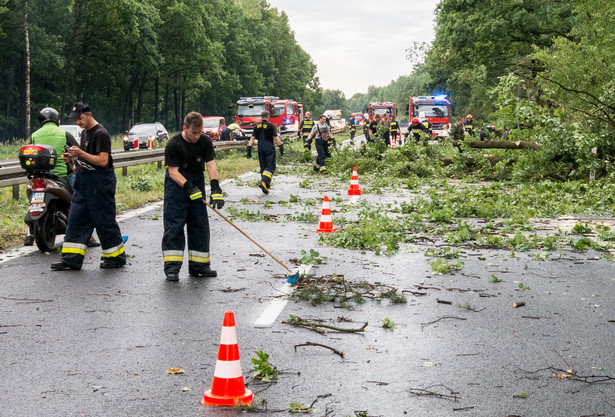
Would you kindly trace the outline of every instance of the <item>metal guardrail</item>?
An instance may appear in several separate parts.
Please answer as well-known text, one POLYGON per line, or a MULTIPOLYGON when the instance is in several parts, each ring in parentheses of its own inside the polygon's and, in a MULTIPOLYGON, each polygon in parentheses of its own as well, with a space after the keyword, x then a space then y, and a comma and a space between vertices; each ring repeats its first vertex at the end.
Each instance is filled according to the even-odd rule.
MULTIPOLYGON (((115 168, 122 168, 123 175, 127 175, 127 167, 150 163, 158 162, 158 168, 161 169, 164 158, 164 149, 156 149, 154 150, 145 150, 116 152, 112 153, 113 162, 115 168)), ((26 172, 21 166, 18 160, 7 160, 0 163, 0 187, 13 187, 13 199, 19 199, 19 185, 24 184, 28 181, 26 172)), ((234 141, 232 142, 214 142, 214 147, 216 151, 224 151, 234 149, 243 149, 246 145, 247 141, 234 141)))

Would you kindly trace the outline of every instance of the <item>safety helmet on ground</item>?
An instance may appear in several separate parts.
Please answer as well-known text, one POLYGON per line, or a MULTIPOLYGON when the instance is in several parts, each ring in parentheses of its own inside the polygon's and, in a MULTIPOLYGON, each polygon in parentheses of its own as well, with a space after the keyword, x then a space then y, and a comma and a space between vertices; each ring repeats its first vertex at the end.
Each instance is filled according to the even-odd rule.
POLYGON ((417 124, 419 123, 419 119, 416 117, 414 117, 411 122, 413 124, 417 124))
POLYGON ((471 114, 469 114, 465 117, 468 119, 472 119, 473 118, 471 114))
POLYGON ((50 107, 46 107, 41 110, 38 116, 39 123, 42 125, 45 123, 50 121, 55 123, 56 125, 60 125, 60 120, 59 113, 54 109, 50 107))
POLYGON ((311 118, 311 111, 310 113, 309 111, 305 113, 305 117, 310 118, 311 118))

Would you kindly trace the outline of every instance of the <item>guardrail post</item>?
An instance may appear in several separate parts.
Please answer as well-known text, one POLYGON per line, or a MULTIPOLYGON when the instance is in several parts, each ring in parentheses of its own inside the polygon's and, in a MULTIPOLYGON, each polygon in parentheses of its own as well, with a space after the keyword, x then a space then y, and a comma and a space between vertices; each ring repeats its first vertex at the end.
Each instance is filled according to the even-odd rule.
POLYGON ((122 176, 127 176, 128 172, 128 168, 127 166, 123 166, 122 169, 122 176))
POLYGON ((12 187, 12 195, 14 200, 19 200, 19 184, 14 184, 12 187))
POLYGON ((162 169, 162 161, 158 161, 157 164, 157 169, 160 170, 162 169))

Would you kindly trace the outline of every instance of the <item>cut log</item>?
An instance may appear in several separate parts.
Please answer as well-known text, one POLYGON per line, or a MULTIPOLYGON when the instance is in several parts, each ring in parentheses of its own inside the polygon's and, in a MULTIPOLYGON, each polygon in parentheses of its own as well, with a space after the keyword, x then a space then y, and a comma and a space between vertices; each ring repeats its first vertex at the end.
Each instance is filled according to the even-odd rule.
MULTIPOLYGON (((485 141, 481 141, 465 142, 470 148, 497 149, 519 149, 538 150, 542 150, 542 145, 535 142, 525 141, 518 141, 514 142, 510 141, 492 140, 487 140, 485 141)), ((453 141, 453 146, 458 146, 461 144, 457 141, 453 141)))

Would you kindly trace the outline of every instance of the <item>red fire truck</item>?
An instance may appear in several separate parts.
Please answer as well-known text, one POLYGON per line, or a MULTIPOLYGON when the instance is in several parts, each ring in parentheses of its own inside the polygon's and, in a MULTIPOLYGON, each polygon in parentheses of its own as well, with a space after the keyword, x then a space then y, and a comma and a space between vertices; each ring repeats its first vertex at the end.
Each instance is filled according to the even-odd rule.
POLYGON ((367 112, 369 116, 369 121, 373 120, 374 116, 377 114, 383 115, 388 112, 392 118, 396 118, 396 105, 392 102, 370 102, 368 106, 367 112))
POLYGON ((274 101, 279 100, 279 97, 267 96, 262 97, 242 97, 236 102, 235 121, 249 138, 250 137, 256 125, 262 120, 261 115, 262 111, 268 111, 272 115, 274 114, 273 103, 274 101))
POLYGON ((420 114, 424 112, 424 117, 431 123, 433 135, 435 137, 445 137, 449 135, 450 124, 451 104, 446 95, 442 95, 438 96, 425 96, 411 97, 408 110, 410 122, 415 117, 420 118, 420 114))
POLYGON ((281 100, 275 100, 273 103, 273 112, 270 119, 270 122, 276 125, 279 129, 280 133, 293 132, 297 132, 303 116, 302 110, 303 106, 295 101, 288 99, 281 100))

